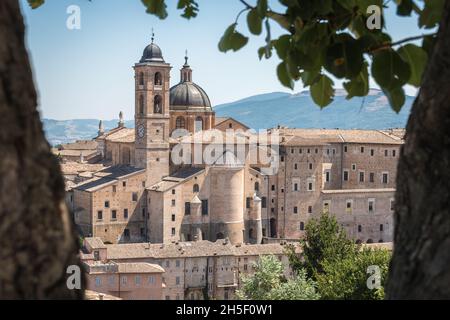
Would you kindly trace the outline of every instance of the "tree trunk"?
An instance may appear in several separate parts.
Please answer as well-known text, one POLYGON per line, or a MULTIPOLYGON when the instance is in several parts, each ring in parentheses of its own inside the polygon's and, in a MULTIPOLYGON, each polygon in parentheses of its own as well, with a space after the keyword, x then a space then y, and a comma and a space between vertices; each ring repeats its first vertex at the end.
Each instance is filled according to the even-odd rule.
POLYGON ((64 298, 82 298, 82 290, 69 290, 66 285, 66 269, 68 265, 79 264, 77 257, 78 246, 70 217, 64 202, 64 185, 58 162, 50 152, 50 148, 44 136, 37 108, 36 95, 30 65, 24 43, 24 26, 19 6, 18 0, 0 0, 0 262, 0 299, 41 299, 64 298))
POLYGON ((386 292, 386 297, 390 299, 450 299, 450 128, 450 1, 446 1, 445 7, 436 43, 425 73, 419 94, 413 106, 406 130, 406 140, 401 152, 397 178, 394 250, 386 292))

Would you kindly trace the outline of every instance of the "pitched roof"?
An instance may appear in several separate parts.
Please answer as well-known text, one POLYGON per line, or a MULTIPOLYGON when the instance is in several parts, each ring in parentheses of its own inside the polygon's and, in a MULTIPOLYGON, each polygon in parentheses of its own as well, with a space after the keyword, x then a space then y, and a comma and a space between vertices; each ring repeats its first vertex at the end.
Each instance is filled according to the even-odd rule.
POLYGON ((204 168, 196 167, 190 167, 184 168, 179 170, 170 176, 165 178, 161 181, 147 188, 147 190, 160 192, 164 192, 171 189, 180 184, 199 174, 205 170, 204 168))
POLYGON ((108 141, 115 142, 130 143, 134 143, 135 141, 135 129, 129 128, 120 128, 120 130, 118 130, 106 136, 105 139, 108 141))
POLYGON ((145 169, 141 169, 125 165, 117 165, 95 173, 95 177, 76 186, 73 189, 90 192, 96 191, 104 187, 118 182, 118 181, 131 175, 138 174, 145 172, 145 169))
POLYGON ((95 150, 97 149, 98 143, 94 140, 78 140, 78 141, 71 143, 61 144, 61 149, 66 150, 95 150))

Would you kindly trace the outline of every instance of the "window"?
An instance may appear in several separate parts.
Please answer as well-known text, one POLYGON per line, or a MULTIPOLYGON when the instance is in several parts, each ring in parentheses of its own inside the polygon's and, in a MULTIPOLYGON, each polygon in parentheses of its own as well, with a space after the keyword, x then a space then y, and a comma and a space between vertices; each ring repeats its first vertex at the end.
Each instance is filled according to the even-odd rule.
POLYGON ((124 231, 123 235, 125 239, 129 239, 130 237, 130 230, 128 229, 124 229, 124 231))
POLYGON ((315 152, 317 155, 318 153, 318 149, 316 147, 315 152))
POLYGON ((355 171, 356 169, 356 164, 352 164, 352 170, 355 171))
POLYGON ((234 126, 233 125, 232 123, 229 123, 228 126, 230 129, 234 126))
POLYGON ((100 211, 97 211, 97 218, 98 220, 102 220, 103 218, 103 213, 100 209, 100 211))
POLYGON ((271 188, 272 191, 275 191, 275 185, 272 185, 271 188))
POLYGON ((203 121, 202 117, 197 117, 195 121, 195 132, 198 132, 203 130, 203 121))
POLYGON ((283 161, 284 163, 284 156, 281 156, 280 158, 282 163, 283 161))
POLYGON ((123 213, 124 217, 124 219, 127 219, 128 217, 128 209, 124 209, 123 213))
POLYGON ((173 196, 174 195, 176 194, 176 190, 174 189, 171 191, 173 196))
POLYGON ((110 202, 109 201, 105 201, 104 206, 106 207, 104 208, 109 208, 110 206, 110 202))
POLYGON ((261 198, 262 202, 262 206, 261 204, 262 208, 267 208, 267 198, 265 197, 263 197, 261 198))
POLYGON ((161 114, 163 113, 162 106, 162 99, 160 95, 156 95, 154 98, 154 108, 153 113, 157 114, 161 114))
POLYGON ((369 176, 369 182, 372 183, 373 183, 375 178, 375 174, 374 173, 370 173, 369 176))
POLYGON ((144 99, 143 95, 140 95, 139 98, 139 114, 143 115, 144 113, 144 99))
POLYGON ((396 150, 392 150, 392 156, 395 157, 396 157, 396 150))
POLYGON ((175 280, 177 281, 175 281, 177 286, 178 285, 180 284, 180 278, 178 275, 175 280))
POLYGON ((126 181, 123 181, 122 185, 124 186, 122 187, 126 187, 126 181))
POLYGON ((172 236, 175 236, 176 234, 176 229, 174 228, 172 228, 171 233, 172 236))
POLYGON ((362 147, 360 149, 361 153, 364 153, 365 149, 366 148, 362 147))
POLYGON ((381 232, 384 231, 384 226, 385 225, 381 224, 379 225, 379 229, 381 232))
POLYGON ((364 171, 360 171, 359 174, 359 182, 363 183, 365 180, 365 175, 364 171))
POLYGON ((384 152, 386 158, 388 155, 388 150, 386 150, 384 152))
POLYGON ((155 75, 154 79, 154 83, 157 87, 158 86, 162 85, 162 76, 160 72, 156 72, 155 75))
POLYGON ((194 184, 193 188, 193 192, 196 193, 200 192, 199 191, 199 185, 198 184, 194 184))
POLYGON ((137 192, 133 192, 132 195, 132 200, 133 202, 137 202, 138 200, 138 193, 137 192))
POLYGON ((370 155, 373 156, 374 156, 374 149, 371 149, 370 151, 370 155))
POLYGON ((185 129, 186 125, 185 127, 185 118, 180 116, 176 118, 176 129, 185 129))
POLYGON ((348 147, 346 146, 344 146, 344 152, 347 152, 348 151, 348 147))
POLYGON ((254 190, 257 192, 259 192, 259 182, 255 182, 254 186, 254 190))
POLYGON ((171 200, 171 205, 172 207, 176 206, 176 200, 174 199, 171 200))
POLYGON ((311 163, 309 163, 309 170, 312 170, 313 168, 313 164, 311 163))
POLYGON ((373 213, 375 209, 375 199, 369 199, 368 202, 368 209, 369 213, 373 213))
POLYGON ((109 285, 112 286, 114 285, 115 281, 115 277, 114 276, 110 276, 109 279, 109 285))
MULTIPOLYGON (((190 202, 185 202, 185 213, 183 214, 188 215, 192 214, 191 213, 191 207, 190 202)), ((173 221, 175 221, 174 219, 173 221)))
POLYGON ((343 181, 349 181, 349 172, 348 170, 344 170, 343 175, 343 181))
POLYGON ((294 148, 291 149, 291 154, 294 154, 294 148))
POLYGON ((302 153, 302 149, 300 147, 299 152, 301 155, 302 153))
POLYGON ((111 218, 112 220, 116 220, 117 218, 117 210, 112 210, 111 213, 111 218))
POLYGON ((326 182, 330 182, 330 171, 326 171, 325 176, 325 180, 326 182))
POLYGON ((121 279, 122 285, 126 285, 127 283, 127 277, 126 276, 122 276, 121 279))
POLYGON ((312 206, 308 206, 308 213, 311 214, 312 212, 312 206))
POLYGON ((315 180, 311 178, 309 180, 308 178, 307 185, 307 190, 310 191, 314 191, 315 189, 315 180))
POLYGON ((309 155, 310 153, 310 149, 308 147, 307 152, 309 155))
POLYGON ((294 165, 294 170, 297 170, 298 169, 298 165, 296 162, 294 165))
POLYGON ((135 284, 136 286, 140 286, 141 282, 141 276, 137 275, 136 277, 135 275, 135 284))
POLYGON ((145 229, 144 228, 140 228, 140 235, 141 237, 145 237, 145 229))
POLYGON ((353 201, 351 200, 347 200, 346 203, 346 212, 348 213, 352 213, 353 201))
POLYGON ((175 223, 176 219, 175 213, 174 215, 173 213, 171 219, 173 223, 174 221, 175 223))
POLYGON ((208 215, 208 200, 201 200, 202 204, 202 215, 208 215))
POLYGON ((117 187, 118 186, 114 185, 112 187, 112 191, 114 194, 117 190, 117 187))
POLYGON ((142 186, 144 189, 146 185, 146 181, 142 181, 142 186))
POLYGON ((293 209, 293 213, 296 214, 298 213, 298 207, 294 207, 293 209))
POLYGON ((150 284, 154 284, 155 283, 155 279, 154 276, 149 276, 148 279, 148 283, 150 284))
POLYGON ((304 231, 304 222, 300 222, 300 231, 304 231))
POLYGON ((96 278, 95 276, 95 285, 96 287, 100 287, 102 284, 101 277, 97 276, 96 278))
POLYGON ((383 173, 382 176, 382 182, 383 184, 387 184, 389 182, 388 173, 383 173))
POLYGON ((96 261, 100 260, 100 254, 98 250, 95 250, 94 253, 94 260, 96 261))
POLYGON ((394 199, 390 199, 390 210, 393 211, 394 211, 395 207, 395 204, 394 199))
POLYGON ((144 85, 144 74, 145 73, 141 72, 139 74, 139 85, 142 86, 144 85))
POLYGON ((246 199, 246 207, 248 210, 251 206, 251 199, 252 198, 248 197, 246 199))
POLYGON ((358 232, 362 232, 362 226, 360 225, 358 225, 358 232))

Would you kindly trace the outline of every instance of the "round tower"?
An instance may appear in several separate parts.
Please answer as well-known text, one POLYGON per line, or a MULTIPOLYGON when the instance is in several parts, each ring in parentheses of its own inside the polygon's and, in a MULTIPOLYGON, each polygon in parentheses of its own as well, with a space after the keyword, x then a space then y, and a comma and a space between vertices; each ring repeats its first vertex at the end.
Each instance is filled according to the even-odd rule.
MULTIPOLYGON (((244 237, 244 174, 244 167, 241 163, 231 162, 227 159, 223 164, 215 164, 210 168, 211 186, 211 190, 221 190, 212 193, 211 197, 210 236, 211 240, 214 241, 228 237, 232 244, 243 243, 244 237)), ((231 158, 235 156, 230 152, 224 153, 224 158, 228 158, 227 153, 231 158)))

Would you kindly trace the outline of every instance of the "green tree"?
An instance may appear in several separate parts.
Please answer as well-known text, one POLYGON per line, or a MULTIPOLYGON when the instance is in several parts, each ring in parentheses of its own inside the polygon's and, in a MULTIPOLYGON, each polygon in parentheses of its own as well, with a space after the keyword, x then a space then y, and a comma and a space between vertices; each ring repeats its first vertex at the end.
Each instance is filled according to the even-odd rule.
POLYGON ((245 300, 315 300, 319 298, 315 288, 315 283, 306 277, 306 273, 301 269, 294 278, 289 280, 284 277, 283 272, 283 265, 274 255, 266 255, 259 258, 258 262, 254 265, 255 269, 255 273, 250 276, 243 276, 241 280, 242 284, 241 289, 237 291, 237 298, 245 300))
POLYGON ((323 269, 322 273, 317 274, 317 280, 318 290, 323 299, 340 299, 363 300, 375 300, 384 298, 384 287, 386 283, 389 264, 391 253, 383 249, 366 249, 341 259, 330 261, 326 260, 322 262, 323 269), (379 282, 373 288, 369 288, 367 282, 370 281, 368 270, 369 266, 374 266, 379 274, 379 282))
POLYGON ((334 216, 327 214, 323 214, 318 218, 313 218, 305 225, 305 238, 301 240, 302 250, 303 250, 301 259, 298 257, 293 246, 288 247, 290 262, 294 269, 298 270, 304 268, 307 272, 308 276, 316 279, 317 274, 324 273, 324 268, 323 263, 326 261, 331 262, 342 260, 354 254, 357 249, 355 244, 347 238, 345 232, 340 226, 334 216))

